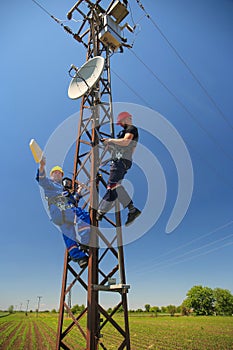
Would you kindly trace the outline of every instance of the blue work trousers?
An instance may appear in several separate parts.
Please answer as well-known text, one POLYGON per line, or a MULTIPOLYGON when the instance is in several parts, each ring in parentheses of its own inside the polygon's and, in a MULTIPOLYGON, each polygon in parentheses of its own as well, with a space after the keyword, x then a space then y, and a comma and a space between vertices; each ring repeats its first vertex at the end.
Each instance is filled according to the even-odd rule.
POLYGON ((87 255, 80 249, 79 244, 76 239, 76 233, 74 221, 75 214, 77 217, 78 232, 80 236, 80 243, 84 245, 88 245, 90 237, 90 220, 89 213, 80 208, 72 208, 61 211, 57 206, 52 204, 49 209, 50 210, 51 218, 54 223, 55 224, 60 227, 66 247, 72 260, 76 261, 83 258, 87 255))

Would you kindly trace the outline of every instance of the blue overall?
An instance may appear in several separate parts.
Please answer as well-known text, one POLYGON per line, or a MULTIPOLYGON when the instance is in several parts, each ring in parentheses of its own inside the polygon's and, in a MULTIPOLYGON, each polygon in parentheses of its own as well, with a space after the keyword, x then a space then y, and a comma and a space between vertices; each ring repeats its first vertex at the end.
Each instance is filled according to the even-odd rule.
POLYGON ((86 255, 80 248, 76 240, 76 233, 74 224, 75 216, 76 215, 79 234, 81 238, 80 243, 84 245, 88 245, 89 241, 90 229, 90 220, 89 213, 78 207, 69 206, 65 209, 60 206, 59 208, 59 204, 64 204, 65 200, 67 204, 66 198, 62 197, 63 188, 62 184, 57 182, 53 181, 45 176, 45 172, 41 173, 40 174, 38 169, 36 179, 41 187, 43 188, 45 196, 48 201, 49 206, 49 210, 51 217, 52 222, 59 227, 62 233, 65 244, 68 250, 70 256, 72 260, 76 261, 85 257, 86 255), (61 202, 59 203, 59 198, 61 202))

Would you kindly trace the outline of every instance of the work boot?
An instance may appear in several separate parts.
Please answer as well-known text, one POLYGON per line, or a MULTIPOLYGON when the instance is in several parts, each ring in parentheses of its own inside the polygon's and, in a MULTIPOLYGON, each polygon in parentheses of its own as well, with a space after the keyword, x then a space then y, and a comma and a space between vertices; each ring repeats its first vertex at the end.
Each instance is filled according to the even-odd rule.
POLYGON ((141 211, 139 209, 135 208, 134 209, 129 211, 127 219, 125 223, 125 226, 129 226, 141 213, 141 211))
POLYGON ((88 257, 86 256, 84 257, 77 260, 77 261, 80 267, 81 269, 82 267, 82 269, 87 267, 88 265, 88 257))
POLYGON ((79 247, 84 253, 88 253, 89 247, 88 245, 80 244, 79 243, 79 247))

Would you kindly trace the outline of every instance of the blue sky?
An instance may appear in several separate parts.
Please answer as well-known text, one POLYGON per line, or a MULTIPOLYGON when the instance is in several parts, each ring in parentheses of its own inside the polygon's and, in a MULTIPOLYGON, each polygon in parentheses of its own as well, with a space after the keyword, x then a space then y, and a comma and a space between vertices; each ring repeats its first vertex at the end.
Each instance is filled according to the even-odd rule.
MULTIPOLYGON (((134 40, 133 51, 126 49, 123 54, 116 54, 111 57, 113 102, 126 102, 145 106, 157 111, 173 125, 186 143, 192 161, 194 176, 194 191, 188 211, 180 225, 170 234, 165 234, 165 228, 175 201, 177 189, 177 179, 173 163, 158 141, 141 133, 140 142, 151 150, 161 163, 167 180, 167 196, 164 210, 155 225, 139 239, 125 246, 127 281, 131 286, 129 297, 129 308, 143 307, 147 303, 155 305, 181 304, 188 290, 196 284, 233 290, 232 270, 233 236, 233 184, 232 180, 233 160, 233 126, 232 109, 233 73, 232 66, 233 2, 229 0, 214 1, 173 0, 142 2, 151 19, 146 18, 135 0, 129 0, 134 22, 138 24, 136 37, 128 34, 128 43, 134 40), (213 103, 187 69, 185 61, 213 99, 213 103), (180 55, 184 61, 180 60, 156 27, 155 23, 180 55)), ((67 91, 69 81, 68 70, 71 63, 81 67, 85 60, 85 49, 60 28, 56 23, 31 1, 2 2, 0 27, 1 37, 1 166, 2 199, 1 204, 0 309, 7 309, 11 304, 26 307, 26 300, 30 300, 29 308, 36 309, 38 296, 42 296, 41 307, 45 309, 58 308, 62 275, 64 246, 60 234, 50 222, 43 206, 37 184, 34 179, 36 168, 28 146, 30 139, 35 138, 43 147, 52 133, 60 123, 79 110, 79 101, 68 100, 67 91)), ((70 1, 39 2, 58 19, 63 19, 74 3, 70 1)), ((136 184, 135 201, 140 208, 145 189, 137 185, 138 175, 135 166, 126 177, 136 184)), ((73 291, 72 302, 85 303, 84 296, 73 291)), ((108 296, 105 301, 110 306, 113 298, 108 296)), ((76 22, 66 23, 75 29, 76 22)), ((127 21, 132 25, 132 17, 128 16, 127 21)))

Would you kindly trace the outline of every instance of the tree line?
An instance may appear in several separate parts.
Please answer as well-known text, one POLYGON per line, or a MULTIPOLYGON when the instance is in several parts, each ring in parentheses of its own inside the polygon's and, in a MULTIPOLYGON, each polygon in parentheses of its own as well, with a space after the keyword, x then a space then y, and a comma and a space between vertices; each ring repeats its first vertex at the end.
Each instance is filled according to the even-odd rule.
MULTIPOLYGON (((156 315, 159 313, 168 314, 172 316, 176 314, 188 315, 192 314, 197 315, 203 315, 207 316, 210 315, 233 316, 233 295, 229 290, 220 288, 211 289, 210 287, 204 287, 200 285, 193 286, 187 293, 186 297, 180 306, 171 305, 163 306, 152 306, 149 304, 145 304, 143 309, 129 310, 129 312, 146 313, 150 312, 156 315)), ((85 306, 76 304, 71 309, 74 314, 82 312, 85 308, 85 306)), ((7 309, 10 314, 14 312, 14 306, 12 305, 7 309)), ((50 310, 52 311, 47 310, 42 312, 48 312, 54 313, 58 312, 54 309, 50 310)), ((121 306, 117 312, 123 312, 123 307, 121 306)), ((107 310, 109 314, 113 311, 111 307, 107 310)))
MULTIPOLYGON (((145 304, 143 309, 129 310, 130 313, 154 313, 156 316, 158 313, 169 314, 173 317, 175 314, 188 315, 192 314, 197 315, 216 315, 229 316, 233 315, 233 296, 229 290, 220 288, 211 289, 210 287, 204 287, 200 285, 193 286, 187 293, 186 297, 180 306, 171 305, 163 306, 152 306, 149 304, 145 304)), ((83 311, 85 307, 84 305, 75 305, 72 309, 72 313, 77 313, 83 311)), ((123 312, 123 307, 121 306, 117 312, 123 312)), ((107 310, 109 314, 113 311, 111 307, 107 310)))
POLYGON ((165 313, 169 313, 172 317, 175 313, 179 313, 183 315, 188 315, 192 314, 209 316, 207 315, 212 315, 233 316, 233 295, 229 290, 220 288, 211 289, 210 287, 204 287, 200 285, 193 286, 187 293, 186 297, 180 306, 170 305, 164 307, 152 306, 152 308, 149 304, 145 304, 145 312, 152 312, 159 313, 157 312, 165 313))

